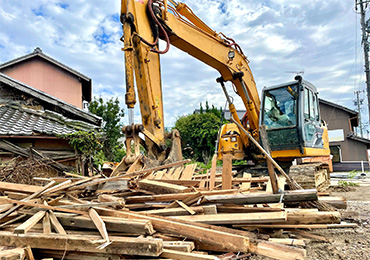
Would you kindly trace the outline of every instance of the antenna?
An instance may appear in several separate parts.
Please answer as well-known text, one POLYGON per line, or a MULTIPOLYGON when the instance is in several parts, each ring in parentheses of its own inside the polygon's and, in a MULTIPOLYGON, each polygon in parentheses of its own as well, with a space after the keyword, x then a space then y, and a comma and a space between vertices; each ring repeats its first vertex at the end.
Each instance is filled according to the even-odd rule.
POLYGON ((285 73, 293 73, 297 75, 303 75, 304 74, 304 70, 300 70, 302 71, 285 71, 285 73))

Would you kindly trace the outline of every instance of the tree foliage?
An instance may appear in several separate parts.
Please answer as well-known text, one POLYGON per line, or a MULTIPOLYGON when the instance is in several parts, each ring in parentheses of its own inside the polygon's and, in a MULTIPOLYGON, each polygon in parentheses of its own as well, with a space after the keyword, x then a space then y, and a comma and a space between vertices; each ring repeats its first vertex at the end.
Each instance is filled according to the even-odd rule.
POLYGON ((195 160, 208 163, 209 158, 213 154, 215 147, 215 143, 220 125, 222 111, 217 109, 213 106, 210 108, 207 101, 205 110, 200 103, 200 113, 196 113, 178 118, 175 124, 175 128, 179 130, 181 136, 182 142, 183 155, 188 158, 191 158, 195 160))
POLYGON ((118 144, 118 139, 124 136, 121 129, 123 125, 120 121, 124 115, 124 110, 120 108, 119 102, 118 98, 114 99, 112 98, 104 101, 102 97, 96 98, 95 96, 94 99, 89 105, 89 111, 103 118, 103 127, 104 135, 103 146, 102 151, 107 161, 120 161, 123 157, 117 158, 123 154, 123 149, 122 144, 118 144))

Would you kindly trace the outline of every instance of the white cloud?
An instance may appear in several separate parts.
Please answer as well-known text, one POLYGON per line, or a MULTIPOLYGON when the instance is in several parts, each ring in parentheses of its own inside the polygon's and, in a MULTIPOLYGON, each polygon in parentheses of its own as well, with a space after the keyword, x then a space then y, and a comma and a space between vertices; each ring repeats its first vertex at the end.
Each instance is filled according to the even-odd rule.
MULTIPOLYGON (((353 11, 353 1, 334 0, 327 2, 316 0, 291 1, 287 0, 256 1, 250 0, 183 0, 199 17, 215 30, 233 38, 240 44, 248 58, 260 93, 263 86, 275 85, 292 80, 294 75, 286 71, 305 71, 304 78, 315 84, 318 88, 322 98, 334 101, 340 99, 343 105, 352 108, 353 90, 362 87, 363 66, 359 55, 355 64, 355 54, 360 47, 358 17, 353 11)), ((95 0, 27 0, 12 1, 0 0, 0 63, 28 53, 38 46, 47 54, 92 78, 94 95, 105 97, 118 97, 123 106, 125 89, 123 53, 121 49, 124 45, 118 40, 121 36, 121 25, 119 21, 120 1, 114 0, 105 1, 95 0)), ((190 113, 206 100, 218 107, 225 105, 225 99, 219 85, 215 80, 220 73, 172 46, 169 53, 161 56, 165 121, 166 126, 173 125, 177 117, 190 113)), ((228 85, 229 92, 233 94, 238 109, 244 108, 240 100, 228 85)), ((139 107, 137 103, 135 113, 138 120, 139 107)))

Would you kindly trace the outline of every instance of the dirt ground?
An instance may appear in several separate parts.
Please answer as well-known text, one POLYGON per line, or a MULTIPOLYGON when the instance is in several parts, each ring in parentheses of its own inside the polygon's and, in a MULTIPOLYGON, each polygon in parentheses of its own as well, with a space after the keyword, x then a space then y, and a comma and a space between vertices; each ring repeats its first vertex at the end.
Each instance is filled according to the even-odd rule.
POLYGON ((331 188, 330 192, 332 196, 340 196, 347 199, 347 209, 340 211, 349 216, 346 222, 358 223, 359 227, 357 228, 343 228, 329 229, 310 231, 310 233, 320 235, 326 237, 331 242, 327 242, 311 240, 306 246, 307 254, 307 259, 316 259, 320 260, 329 259, 347 259, 352 260, 363 259, 370 259, 370 186, 362 186, 358 187, 346 187, 345 189, 335 188, 331 188))
MULTIPOLYGON (((312 239, 306 243, 305 249, 307 254, 306 259, 313 260, 355 260, 362 259, 360 260, 370 259, 370 186, 347 187, 342 188, 336 187, 328 189, 331 196, 340 196, 347 199, 347 210, 339 210, 349 217, 343 221, 350 223, 356 223, 360 226, 357 228, 318 229, 307 231, 311 234, 315 234, 326 238, 328 242, 312 239)), ((257 260, 268 259, 265 257, 257 256, 253 255, 250 259, 257 260)), ((286 232, 287 237, 293 237, 289 232, 286 232)), ((298 238, 302 237, 296 236, 298 238)))

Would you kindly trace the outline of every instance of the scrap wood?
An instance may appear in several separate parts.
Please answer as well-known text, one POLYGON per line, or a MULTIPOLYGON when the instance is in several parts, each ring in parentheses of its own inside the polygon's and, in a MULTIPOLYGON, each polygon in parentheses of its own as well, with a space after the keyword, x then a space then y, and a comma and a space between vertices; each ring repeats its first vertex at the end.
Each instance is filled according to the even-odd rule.
POLYGON ((141 170, 126 174, 118 176, 111 177, 98 180, 91 181, 87 183, 68 189, 72 191, 81 189, 94 185, 101 184, 107 182, 115 181, 120 180, 124 180, 124 179, 128 180, 134 177, 156 170, 168 168, 178 165, 181 165, 191 161, 188 159, 168 164, 159 166, 147 169, 141 170))
POLYGON ((358 225, 354 223, 350 223, 342 222, 339 224, 273 224, 275 223, 269 224, 258 224, 238 225, 233 225, 233 227, 238 228, 242 228, 247 230, 259 228, 266 228, 287 229, 309 229, 307 230, 314 229, 319 229, 340 228, 356 228, 359 226, 358 225))
POLYGON ((190 241, 163 241, 163 248, 166 249, 174 250, 178 251, 187 252, 189 253, 193 251, 195 247, 194 244, 194 242, 190 241))
POLYGON ((145 179, 137 182, 139 189, 150 191, 156 194, 166 194, 179 193, 183 193, 191 191, 192 190, 187 187, 183 186, 174 184, 159 182, 161 181, 149 180, 145 179))
POLYGON ((162 252, 162 240, 156 239, 121 237, 115 237, 113 242, 107 247, 103 249, 96 249, 97 245, 93 242, 100 240, 100 236, 72 235, 67 236, 58 234, 13 234, 10 232, 4 231, 0 231, 0 245, 17 246, 29 245, 31 248, 46 249, 87 252, 98 253, 119 254, 149 256, 159 256, 162 252))
POLYGON ((14 233, 17 234, 24 234, 26 233, 36 224, 45 216, 45 211, 39 211, 30 218, 28 220, 17 227, 15 228, 14 233))
POLYGON ((316 189, 311 189, 309 190, 302 190, 286 191, 281 194, 269 194, 265 193, 253 194, 245 194, 223 195, 211 195, 205 196, 205 200, 211 202, 216 203, 222 203, 245 204, 252 204, 269 203, 288 202, 311 201, 317 200, 317 194, 316 189))
POLYGON ((283 211, 279 212, 269 212, 247 213, 222 214, 206 215, 180 216, 174 217, 172 218, 186 220, 193 222, 197 222, 211 224, 227 224, 225 225, 233 224, 237 224, 248 223, 248 224, 255 223, 273 223, 277 222, 286 221, 287 217, 287 213, 283 211))
POLYGON ((23 247, 11 248, 7 248, 0 246, 0 259, 7 260, 13 260, 24 259, 25 255, 25 248, 23 247))
POLYGON ((195 164, 188 164, 190 165, 186 165, 179 179, 182 180, 191 180, 192 178, 197 165, 195 164))
MULTIPOLYGON (((119 218, 103 216, 100 217, 105 222, 106 228, 109 232, 118 232, 131 234, 144 235, 150 235, 155 232, 153 226, 150 221, 147 220, 119 218)), ((85 216, 79 216, 77 217, 70 214, 62 213, 55 213, 58 219, 63 226, 72 228, 95 229, 95 227, 91 220, 85 216)))
POLYGON ((141 218, 150 220, 153 224, 154 228, 158 231, 180 235, 187 237, 196 241, 201 241, 215 248, 221 248, 226 252, 247 252, 250 250, 256 253, 278 259, 304 259, 305 250, 267 242, 257 239, 255 234, 250 232, 245 233, 244 231, 217 226, 199 223, 195 223, 187 221, 156 216, 151 215, 102 209, 100 213, 131 218, 141 218), (276 252, 272 253, 275 249, 276 252))
POLYGON ((15 204, 17 204, 17 206, 27 206, 37 208, 52 210, 64 212, 75 213, 75 214, 86 215, 86 212, 82 211, 74 210, 66 208, 57 207, 45 205, 32 203, 23 201, 12 200, 10 199, 9 201, 15 204))
MULTIPOLYGON (((23 199, 20 201, 19 202, 25 203, 30 200, 39 196, 43 192, 49 188, 53 185, 54 185, 55 181, 51 181, 51 182, 46 185, 47 186, 42 187, 37 191, 36 191, 32 194, 24 199, 23 199)), ((1 220, 7 216, 8 216, 13 212, 17 210, 22 207, 22 205, 17 203, 17 205, 11 208, 2 214, 0 216, 0 220, 1 220)), ((14 203, 13 201, 12 203, 14 203)))
POLYGON ((216 256, 212 255, 208 255, 200 254, 186 252, 176 251, 178 250, 163 249, 163 251, 161 255, 159 256, 161 257, 169 259, 173 259, 190 260, 212 260, 216 259, 216 256))
POLYGON ((53 227, 58 234, 66 235, 67 234, 63 227, 60 223, 58 219, 55 215, 53 211, 50 210, 48 211, 49 215, 48 213, 50 220, 50 221, 53 227))
MULTIPOLYGON (((90 218, 96 227, 106 243, 110 243, 110 241, 106 226, 104 222, 97 212, 92 208, 89 209, 89 214, 90 218)), ((107 244, 103 245, 106 246, 107 244)))
MULTIPOLYGON (((157 209, 145 211, 140 211, 143 213, 156 215, 165 216, 175 216, 188 215, 189 213, 188 211, 182 208, 167 208, 163 209, 157 209)), ((208 206, 204 206, 190 207, 191 210, 195 212, 195 214, 215 214, 217 213, 217 209, 215 205, 206 205, 208 206)))
POLYGON ((217 245, 230 251, 237 251, 248 252, 249 248, 249 239, 246 237, 216 230, 205 227, 194 225, 190 222, 186 222, 186 224, 181 221, 164 217, 135 213, 105 209, 97 208, 97 212, 101 215, 108 215, 116 217, 119 217, 150 220, 152 223, 155 230, 162 232, 170 233, 178 235, 182 235, 191 239, 200 240, 212 244, 217 245))
MULTIPOLYGON (((199 192, 191 192, 189 193, 167 194, 156 195, 144 196, 131 196, 125 197, 126 203, 140 203, 152 201, 164 201, 183 200, 188 198, 189 196, 196 195, 198 196, 199 192)), ((199 191, 203 195, 207 195, 218 194, 216 195, 223 194, 233 194, 238 193, 238 190, 232 189, 228 190, 212 191, 199 191)))

